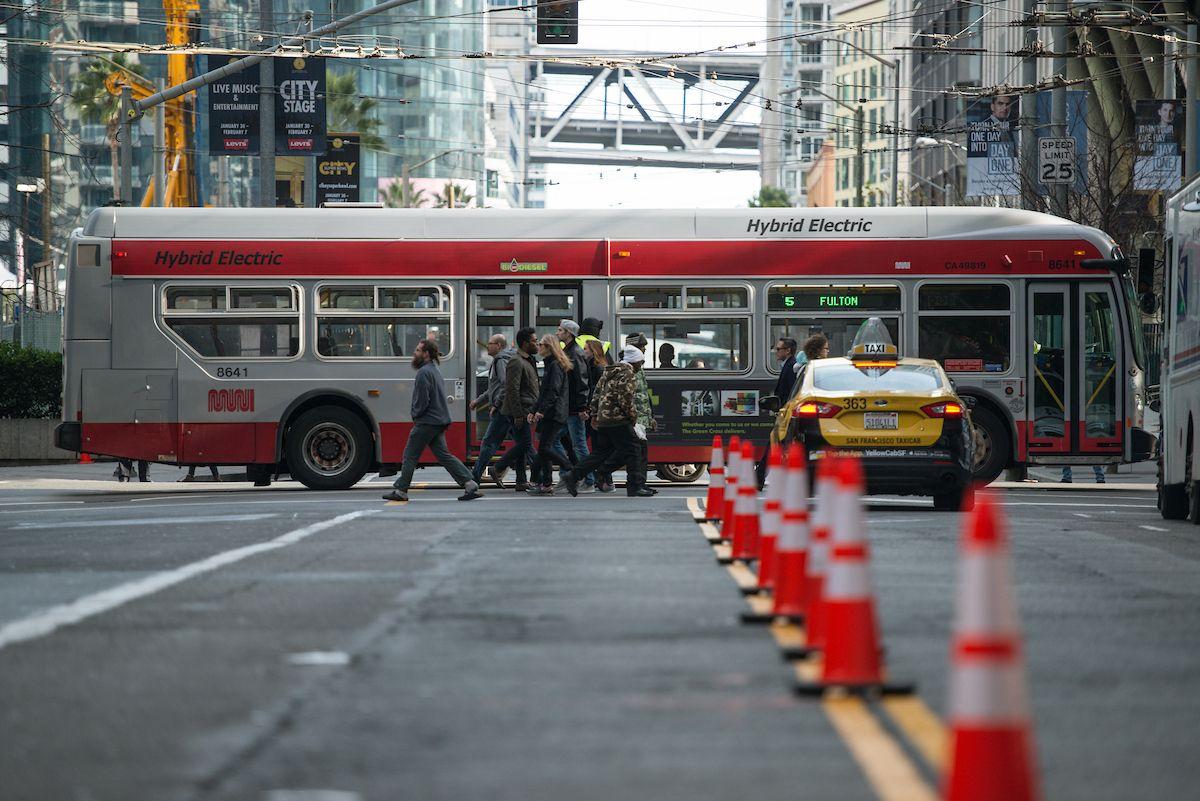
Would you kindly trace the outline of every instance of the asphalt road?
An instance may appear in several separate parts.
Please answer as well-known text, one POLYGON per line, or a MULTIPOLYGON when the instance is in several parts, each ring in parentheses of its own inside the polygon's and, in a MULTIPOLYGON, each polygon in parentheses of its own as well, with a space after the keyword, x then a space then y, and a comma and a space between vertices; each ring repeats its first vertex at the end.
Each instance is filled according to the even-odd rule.
MULTIPOLYGON (((342 493, 314 493, 287 483, 260 491, 243 484, 173 485, 174 468, 154 468, 155 485, 105 484, 111 466, 0 469, 0 799, 306 801, 516 799, 885 799, 870 777, 887 755, 826 705, 789 694, 793 673, 766 630, 737 622, 746 604, 693 521, 685 500, 702 488, 665 488, 654 500, 595 495, 537 500, 491 489, 485 500, 458 504, 449 488, 426 488, 404 506, 380 502, 381 483, 342 493)), ((1045 798, 1096 801, 1195 797, 1200 776, 1200 527, 1160 520, 1141 472, 1101 488, 1077 470, 1075 486, 1000 490, 1008 514, 1045 798)), ((873 571, 890 672, 918 683, 917 703, 944 718, 959 515, 934 513, 923 499, 880 499, 870 507, 873 571)), ((866 710, 927 783, 938 769, 880 704, 866 710)))

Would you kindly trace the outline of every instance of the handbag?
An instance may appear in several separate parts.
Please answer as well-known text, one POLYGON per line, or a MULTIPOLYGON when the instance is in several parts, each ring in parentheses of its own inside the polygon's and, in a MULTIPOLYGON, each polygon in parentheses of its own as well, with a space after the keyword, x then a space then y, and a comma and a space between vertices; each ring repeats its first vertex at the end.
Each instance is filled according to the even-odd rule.
POLYGON ((647 441, 647 436, 646 427, 640 423, 635 423, 633 427, 635 436, 642 441, 647 441))

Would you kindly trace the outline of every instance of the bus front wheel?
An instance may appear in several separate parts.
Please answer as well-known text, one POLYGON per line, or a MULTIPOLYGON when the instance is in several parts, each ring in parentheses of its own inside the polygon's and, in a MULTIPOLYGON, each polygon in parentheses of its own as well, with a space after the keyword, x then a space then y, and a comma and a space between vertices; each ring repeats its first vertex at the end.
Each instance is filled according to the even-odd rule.
POLYGON ((311 489, 345 489, 353 486, 365 475, 371 460, 371 438, 369 430, 361 418, 344 408, 333 406, 322 406, 304 412, 296 418, 288 430, 285 448, 289 469, 292 476, 311 489))

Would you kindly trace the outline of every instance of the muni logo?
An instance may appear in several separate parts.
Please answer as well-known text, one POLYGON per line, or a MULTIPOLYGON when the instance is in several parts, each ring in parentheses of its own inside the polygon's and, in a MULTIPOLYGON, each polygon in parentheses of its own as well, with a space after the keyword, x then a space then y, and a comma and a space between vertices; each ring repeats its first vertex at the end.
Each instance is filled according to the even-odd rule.
POLYGON ((208 412, 254 412, 254 389, 214 389, 208 391, 208 412))

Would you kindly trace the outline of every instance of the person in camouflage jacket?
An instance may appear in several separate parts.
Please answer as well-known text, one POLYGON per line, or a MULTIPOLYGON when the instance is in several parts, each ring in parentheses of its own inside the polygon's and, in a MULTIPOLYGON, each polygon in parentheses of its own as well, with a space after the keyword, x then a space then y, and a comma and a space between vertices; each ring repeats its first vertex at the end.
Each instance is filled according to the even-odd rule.
MULTIPOLYGON (((644 434, 655 428, 650 395, 643 368, 644 362, 644 354, 639 347, 627 348, 623 358, 633 366, 635 383, 634 400, 636 415, 636 423, 640 425, 644 434)), ((648 444, 646 440, 635 436, 633 457, 628 470, 627 493, 631 495, 652 495, 658 492, 647 487, 648 459, 648 444)))
POLYGON ((636 384, 633 367, 627 363, 621 362, 605 368, 593 393, 589 409, 591 424, 604 434, 595 450, 563 476, 571 496, 576 495, 579 480, 590 472, 597 471, 606 474, 622 466, 628 466, 633 455, 636 439, 633 428, 637 415, 634 399, 636 384))

